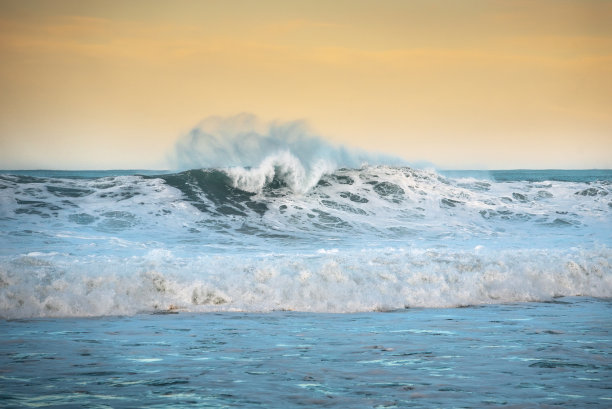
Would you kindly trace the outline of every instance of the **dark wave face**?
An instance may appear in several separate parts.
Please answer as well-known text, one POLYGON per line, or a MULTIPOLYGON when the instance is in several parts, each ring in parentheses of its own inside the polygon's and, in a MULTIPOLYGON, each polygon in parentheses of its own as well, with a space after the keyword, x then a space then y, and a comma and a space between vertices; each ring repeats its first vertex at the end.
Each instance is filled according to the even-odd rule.
POLYGON ((200 169, 164 174, 44 174, 33 172, 0 175, 0 312, 5 316, 66 315, 96 315, 154 309, 170 303, 189 309, 269 310, 278 308, 325 311, 352 311, 410 306, 452 306, 474 303, 541 299, 558 295, 612 296, 611 255, 612 235, 612 173, 608 171, 546 171, 527 179, 523 171, 502 171, 486 174, 439 173, 403 167, 378 166, 355 169, 300 169, 288 157, 254 168, 200 169), (102 292, 110 304, 93 302, 102 292))

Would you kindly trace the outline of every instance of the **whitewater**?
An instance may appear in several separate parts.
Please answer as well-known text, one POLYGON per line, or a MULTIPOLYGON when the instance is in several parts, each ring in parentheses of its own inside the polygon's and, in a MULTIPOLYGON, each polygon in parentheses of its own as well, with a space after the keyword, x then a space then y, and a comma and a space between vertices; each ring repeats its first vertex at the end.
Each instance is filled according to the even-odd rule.
POLYGON ((288 151, 278 151, 253 167, 198 168, 175 173, 148 171, 4 171, 0 178, 0 317, 9 318, 129 315, 145 312, 175 311, 190 312, 233 311, 254 312, 287 311, 344 313, 393 310, 420 307, 449 307, 549 300, 567 296, 612 297, 612 171, 534 171, 448 172, 387 165, 366 165, 356 168, 332 168, 319 163, 309 164, 288 151))

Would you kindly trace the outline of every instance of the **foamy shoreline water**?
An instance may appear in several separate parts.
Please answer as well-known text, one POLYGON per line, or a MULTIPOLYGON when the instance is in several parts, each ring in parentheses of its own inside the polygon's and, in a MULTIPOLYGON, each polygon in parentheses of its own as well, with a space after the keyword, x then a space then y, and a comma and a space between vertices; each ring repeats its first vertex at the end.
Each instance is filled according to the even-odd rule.
POLYGON ((90 316, 134 314, 144 311, 164 310, 172 306, 183 311, 205 312, 220 311, 261 312, 279 310, 340 313, 380 311, 420 307, 436 308, 511 302, 544 301, 563 296, 583 296, 608 297, 612 296, 612 280, 609 263, 612 252, 603 247, 595 250, 525 250, 452 252, 441 250, 420 250, 390 249, 362 251, 320 251, 308 254, 272 254, 256 256, 219 255, 178 258, 168 251, 155 251, 144 257, 76 257, 63 254, 47 255, 34 253, 26 256, 0 258, 2 290, 0 300, 0 317, 9 318, 90 316))

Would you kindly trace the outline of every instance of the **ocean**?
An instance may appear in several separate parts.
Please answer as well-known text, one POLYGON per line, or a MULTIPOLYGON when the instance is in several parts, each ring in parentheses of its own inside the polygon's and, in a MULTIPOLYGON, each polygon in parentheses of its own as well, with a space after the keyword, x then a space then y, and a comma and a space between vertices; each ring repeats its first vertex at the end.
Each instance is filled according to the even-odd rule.
POLYGON ((402 407, 612 407, 612 170, 435 171, 402 166, 367 165, 306 172, 289 156, 260 167, 197 168, 180 172, 152 171, 0 171, 0 406, 5 407, 402 407))

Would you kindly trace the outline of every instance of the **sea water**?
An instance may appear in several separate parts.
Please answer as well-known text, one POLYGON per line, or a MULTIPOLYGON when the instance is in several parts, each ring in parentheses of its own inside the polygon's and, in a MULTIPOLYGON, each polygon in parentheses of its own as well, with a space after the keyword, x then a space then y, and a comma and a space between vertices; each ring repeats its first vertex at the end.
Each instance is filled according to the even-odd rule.
POLYGON ((4 322, 0 342, 0 406, 5 407, 200 407, 213 408, 246 407, 279 408, 296 407, 373 408, 433 407, 458 408, 505 407, 519 408, 590 407, 606 408, 612 406, 611 301, 583 297, 558 299, 547 303, 504 304, 446 309, 415 309, 384 313, 319 314, 301 312, 176 314, 113 317, 13 320, 4 322))
POLYGON ((612 281, 612 171, 434 171, 401 166, 376 166, 306 169, 291 154, 280 154, 256 167, 199 168, 180 172, 132 171, 3 171, 0 177, 0 380, 2 406, 144 407, 157 406, 248 407, 435 407, 532 406, 608 407, 612 405, 611 313, 612 281))

